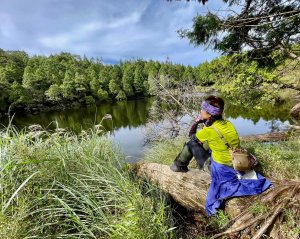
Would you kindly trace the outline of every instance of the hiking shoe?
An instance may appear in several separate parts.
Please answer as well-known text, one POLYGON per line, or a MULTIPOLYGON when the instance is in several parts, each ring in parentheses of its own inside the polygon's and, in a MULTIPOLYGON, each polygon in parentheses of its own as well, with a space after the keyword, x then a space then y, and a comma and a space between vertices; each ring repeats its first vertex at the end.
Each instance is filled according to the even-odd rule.
POLYGON ((185 166, 186 167, 182 166, 177 166, 176 163, 173 163, 170 167, 170 169, 174 172, 187 172, 188 170, 189 169, 185 166))

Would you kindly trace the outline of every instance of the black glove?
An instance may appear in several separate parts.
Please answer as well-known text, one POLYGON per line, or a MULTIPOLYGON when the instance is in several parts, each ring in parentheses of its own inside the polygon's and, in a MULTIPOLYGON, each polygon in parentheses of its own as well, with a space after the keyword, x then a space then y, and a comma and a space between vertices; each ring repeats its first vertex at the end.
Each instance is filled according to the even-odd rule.
POLYGON ((198 125, 199 123, 203 123, 207 120, 201 120, 203 119, 195 121, 195 123, 191 126, 188 136, 189 134, 189 138, 190 137, 195 134, 196 134, 198 125))

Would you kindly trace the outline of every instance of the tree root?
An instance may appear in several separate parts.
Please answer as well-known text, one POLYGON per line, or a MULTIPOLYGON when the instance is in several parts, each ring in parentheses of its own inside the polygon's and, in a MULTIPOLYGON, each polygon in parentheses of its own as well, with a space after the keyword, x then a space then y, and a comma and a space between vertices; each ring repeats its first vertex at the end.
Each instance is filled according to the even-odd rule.
POLYGON ((257 239, 261 238, 261 237, 266 231, 276 218, 278 214, 283 210, 281 209, 285 206, 282 204, 281 204, 277 206, 274 211, 271 217, 268 218, 268 219, 263 225, 256 233, 253 237, 253 239, 257 239))
MULTIPOLYGON (((270 209, 268 213, 258 214, 260 215, 254 216, 249 210, 245 210, 230 222, 231 226, 225 231, 217 234, 211 238, 218 238, 225 235, 230 236, 246 230, 252 234, 251 239, 257 239, 261 238, 274 223, 273 223, 276 219, 281 213, 284 208, 292 208, 296 207, 294 212, 298 212, 297 206, 300 207, 298 202, 295 203, 295 199, 297 201, 300 195, 300 184, 297 180, 295 183, 290 183, 287 185, 278 185, 276 188, 261 196, 260 201, 264 203, 268 203, 269 205, 273 205, 270 209), (255 228, 260 227, 258 231, 255 228)), ((281 216, 280 224, 283 219, 281 216)), ((237 235, 235 235, 235 238, 238 238, 237 235)))

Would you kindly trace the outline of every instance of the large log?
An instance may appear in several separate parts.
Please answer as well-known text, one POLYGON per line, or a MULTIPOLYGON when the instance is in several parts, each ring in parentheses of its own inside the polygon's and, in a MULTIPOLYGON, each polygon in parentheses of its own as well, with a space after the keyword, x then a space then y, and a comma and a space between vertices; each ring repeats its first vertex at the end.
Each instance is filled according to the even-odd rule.
POLYGON ((290 113, 293 118, 299 120, 300 118, 300 103, 296 104, 291 110, 290 113))
POLYGON ((177 173, 170 170, 169 166, 155 163, 143 163, 138 166, 137 173, 138 176, 146 178, 150 180, 151 182, 170 194, 178 203, 189 209, 195 210, 199 210, 204 211, 205 200, 210 181, 210 175, 203 171, 196 169, 192 169, 185 173, 177 173))
POLYGON ((239 138, 243 141, 251 141, 264 142, 279 141, 283 141, 288 140, 288 139, 290 135, 288 132, 272 132, 274 133, 258 134, 252 135, 242 136, 239 138))
MULTIPOLYGON (((191 169, 185 173, 177 172, 173 172, 168 165, 164 165, 155 163, 142 163, 137 166, 137 175, 141 177, 146 178, 152 183, 156 185, 163 190, 171 195, 174 200, 181 205, 188 209, 198 211, 205 213, 205 202, 208 189, 209 185, 211 181, 210 174, 202 170, 196 169, 191 169)), ((230 201, 226 207, 226 211, 232 218, 241 212, 247 202, 243 198, 230 200, 230 201)))
MULTIPOLYGON (((211 179, 209 173, 198 169, 190 169, 187 173, 173 172, 168 165, 164 165, 155 163, 139 163, 136 168, 138 176, 149 179, 148 180, 152 183, 171 195, 176 202, 188 209, 205 212, 205 202, 208 189, 211 179)), ((227 201, 225 209, 228 214, 231 218, 235 217, 253 203, 257 196, 234 198, 227 201)), ((300 183, 299 181, 291 181, 285 180, 281 181, 275 180, 271 180, 275 187, 264 192, 261 196, 264 196, 264 201, 271 201, 280 194, 280 190, 288 192, 288 188, 295 186, 299 187, 300 183)), ((295 197, 300 201, 300 192, 295 197)))

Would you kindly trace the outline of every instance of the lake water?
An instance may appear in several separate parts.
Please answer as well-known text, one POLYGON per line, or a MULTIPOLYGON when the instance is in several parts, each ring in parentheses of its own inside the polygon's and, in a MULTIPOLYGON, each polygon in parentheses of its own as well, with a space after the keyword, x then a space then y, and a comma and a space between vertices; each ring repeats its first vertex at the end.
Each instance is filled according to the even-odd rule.
MULTIPOLYGON (((155 101, 154 97, 149 99, 143 99, 124 102, 106 103, 96 106, 92 106, 85 108, 42 113, 35 115, 28 116, 18 115, 15 116, 12 123, 20 129, 33 124, 38 124, 47 129, 64 128, 70 129, 76 133, 80 133, 83 130, 89 129, 95 125, 101 125, 101 129, 109 133, 110 137, 114 142, 118 143, 125 154, 128 162, 135 162, 141 159, 143 155, 145 147, 145 126, 149 119, 150 112, 155 101), (104 116, 110 115, 112 119, 104 116)), ((255 134, 266 133, 281 130, 290 124, 289 119, 289 105, 273 107, 267 105, 260 110, 249 108, 243 108, 232 105, 227 105, 225 112, 226 118, 230 120, 235 126, 240 136, 255 134)), ((8 118, 1 118, 1 125, 5 127, 8 123, 8 118)), ((187 116, 183 119, 188 122, 192 119, 187 116)), ((159 120, 156 124, 160 124, 159 120)))

